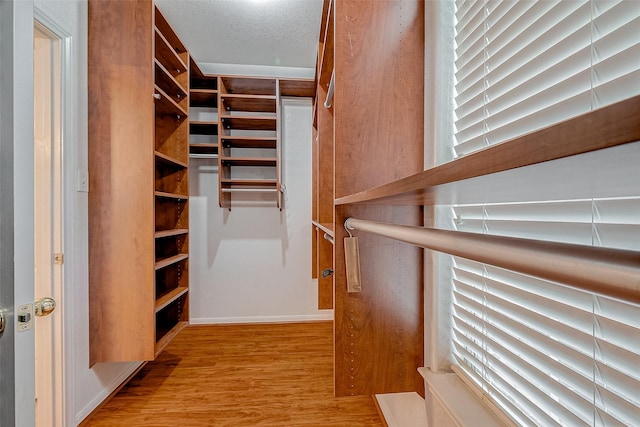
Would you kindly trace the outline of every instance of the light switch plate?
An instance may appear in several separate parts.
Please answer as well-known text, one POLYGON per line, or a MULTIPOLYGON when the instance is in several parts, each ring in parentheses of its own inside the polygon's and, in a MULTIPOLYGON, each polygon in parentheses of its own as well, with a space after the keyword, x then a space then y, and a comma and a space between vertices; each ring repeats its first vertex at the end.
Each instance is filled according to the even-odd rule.
POLYGON ((77 184, 77 191, 80 192, 88 192, 89 190, 89 176, 87 171, 80 171, 79 169, 78 173, 77 184))

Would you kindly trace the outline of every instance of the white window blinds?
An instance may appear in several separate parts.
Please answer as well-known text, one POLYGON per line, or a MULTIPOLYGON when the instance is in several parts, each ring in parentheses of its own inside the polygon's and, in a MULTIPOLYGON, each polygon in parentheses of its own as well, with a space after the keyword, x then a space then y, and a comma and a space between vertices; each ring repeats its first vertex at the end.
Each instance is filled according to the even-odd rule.
POLYGON ((455 151, 460 156, 632 96, 640 93, 640 2, 635 0, 613 1, 576 1, 572 0, 546 1, 467 1, 457 2, 456 18, 455 151))
MULTIPOLYGON (((640 425, 640 307, 524 275, 459 258, 453 258, 452 352, 454 362, 518 424, 543 426, 558 425, 595 426, 640 425)), ((581 1, 563 0, 559 1, 456 1, 455 155, 462 156, 640 93, 640 1, 581 1)), ((451 208, 451 226, 457 230, 634 250, 640 252, 640 188, 637 197, 554 201, 537 200, 525 203, 492 203, 458 206, 451 208)))

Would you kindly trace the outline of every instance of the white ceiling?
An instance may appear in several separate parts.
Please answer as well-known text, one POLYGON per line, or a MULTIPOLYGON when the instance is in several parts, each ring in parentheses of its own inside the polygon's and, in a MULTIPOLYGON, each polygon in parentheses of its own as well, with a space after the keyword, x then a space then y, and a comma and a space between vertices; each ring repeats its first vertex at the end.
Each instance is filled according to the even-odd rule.
POLYGON ((270 66, 315 69, 315 64, 321 14, 323 0, 156 0, 156 4, 186 46, 197 63, 270 66))

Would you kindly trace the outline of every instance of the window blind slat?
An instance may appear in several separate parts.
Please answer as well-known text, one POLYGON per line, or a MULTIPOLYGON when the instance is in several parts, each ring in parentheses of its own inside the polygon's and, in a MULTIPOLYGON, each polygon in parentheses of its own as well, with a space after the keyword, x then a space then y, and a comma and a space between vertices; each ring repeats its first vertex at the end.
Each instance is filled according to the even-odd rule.
POLYGON ((598 108, 609 105, 632 96, 639 95, 640 93, 640 84, 638 84, 640 77, 640 71, 634 71, 634 72, 627 74, 607 83, 594 87, 593 94, 593 102, 594 108, 598 108))
POLYGON ((483 42, 480 38, 476 43, 473 50, 473 56, 464 57, 464 64, 456 64, 456 70, 454 75, 457 83, 456 90, 459 95, 463 94, 469 90, 469 88, 477 88, 478 83, 482 89, 484 82, 483 83, 484 73, 483 64, 484 57, 483 42))
POLYGON ((640 420, 640 408, 625 400, 620 398, 606 388, 596 384, 596 404, 599 408, 620 421, 623 425, 630 426, 637 425, 638 420, 640 420))
MULTIPOLYGON (((544 26, 535 30, 540 33, 540 37, 533 37, 523 38, 523 44, 515 45, 509 50, 505 49, 487 58, 487 67, 490 71, 488 78, 491 87, 503 79, 509 78, 518 69, 527 68, 538 73, 579 52, 590 46, 590 33, 589 12, 588 5, 580 8, 551 28, 544 26)), ((574 62, 565 62, 570 67, 568 71, 586 68, 590 67, 590 61, 584 62, 574 62)), ((578 3, 562 1, 561 6, 572 6, 578 3)))
POLYGON ((591 99, 590 93, 586 91, 542 110, 537 111, 527 116, 521 117, 508 124, 498 127, 494 127, 485 133, 486 145, 493 145, 542 128, 551 124, 556 123, 589 111, 591 99))
POLYGON ((494 360, 499 360, 500 364, 526 381, 537 389, 537 398, 546 402, 541 406, 550 407, 557 405, 555 413, 563 418, 564 422, 579 420, 586 425, 594 402, 590 402, 569 388, 563 383, 549 374, 548 370, 541 370, 524 359, 519 357, 507 348, 502 346, 488 334, 486 342, 488 357, 494 360))
POLYGON ((528 409, 535 412, 536 418, 546 420, 539 425, 549 425, 548 423, 556 423, 577 426, 581 425, 584 426, 589 425, 571 412, 559 402, 546 395, 540 390, 503 362, 492 356, 488 356, 485 364, 489 383, 500 383, 502 387, 505 387, 506 383, 512 385, 511 395, 519 395, 521 403, 527 401, 531 402, 532 406, 528 409), (544 417, 540 416, 542 411, 538 408, 545 408, 544 417))
POLYGON ((614 395, 618 396, 638 408, 640 404, 640 398, 639 394, 640 386, 640 381, 603 363, 596 363, 596 383, 610 391, 614 395))

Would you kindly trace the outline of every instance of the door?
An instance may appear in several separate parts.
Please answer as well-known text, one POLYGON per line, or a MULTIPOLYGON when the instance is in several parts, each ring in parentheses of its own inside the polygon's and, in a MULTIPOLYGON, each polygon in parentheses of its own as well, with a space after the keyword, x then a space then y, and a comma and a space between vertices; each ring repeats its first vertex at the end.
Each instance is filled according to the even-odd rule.
POLYGON ((33 330, 18 332, 15 306, 34 302, 33 235, 34 224, 33 207, 33 2, 28 0, 22 1, 4 1, 0 2, 0 68, 2 75, 0 82, 0 172, 0 282, 0 309, 6 312, 7 325, 0 339, 0 424, 4 426, 33 426, 35 422, 35 402, 34 335, 33 330))

